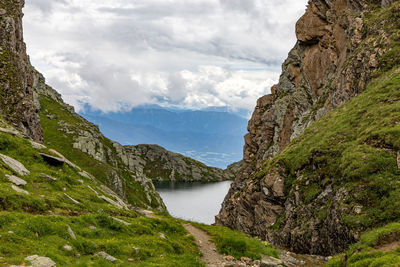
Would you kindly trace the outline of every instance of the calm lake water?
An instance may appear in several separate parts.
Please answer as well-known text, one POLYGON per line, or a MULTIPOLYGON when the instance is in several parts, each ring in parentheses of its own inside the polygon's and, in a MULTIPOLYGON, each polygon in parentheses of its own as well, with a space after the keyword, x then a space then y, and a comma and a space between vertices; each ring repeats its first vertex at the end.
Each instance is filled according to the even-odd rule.
POLYGON ((224 182, 212 183, 190 182, 154 182, 157 191, 162 198, 170 214, 174 217, 208 224, 214 223, 214 218, 219 212, 223 201, 231 185, 232 181, 226 181, 224 182))

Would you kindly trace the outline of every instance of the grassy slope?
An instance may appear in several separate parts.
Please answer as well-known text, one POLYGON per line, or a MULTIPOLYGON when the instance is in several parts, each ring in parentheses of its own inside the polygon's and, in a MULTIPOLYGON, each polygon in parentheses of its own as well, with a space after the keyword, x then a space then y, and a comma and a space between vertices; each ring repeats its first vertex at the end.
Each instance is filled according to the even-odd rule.
POLYGON ((186 236, 186 232, 179 222, 170 218, 162 220, 145 218, 133 211, 120 210, 115 208, 96 196, 87 186, 89 185, 100 193, 98 186, 88 179, 79 175, 78 171, 67 166, 57 167, 52 167, 42 160, 37 150, 33 149, 28 141, 6 134, 0 133, 0 152, 21 161, 32 173, 23 177, 29 183, 25 188, 31 195, 17 193, 11 189, 11 183, 6 179, 5 174, 14 174, 4 163, 0 163, 0 252, 1 258, 0 265, 21 264, 26 256, 36 254, 51 257, 60 266, 107 266, 111 264, 92 256, 99 251, 105 251, 120 260, 117 265, 126 266, 128 257, 141 266, 196 266, 203 266, 198 257, 198 251, 191 238, 186 236), (50 182, 38 176, 42 173, 58 178, 56 182, 50 182), (110 216, 119 217, 133 225, 127 226, 113 220, 110 216), (68 224, 77 236, 77 240, 71 239, 67 232, 68 224), (61 248, 67 243, 73 247, 73 252, 68 252, 61 248), (64 195, 64 192, 81 203, 76 205, 64 195), (89 225, 97 226, 95 230, 90 230, 89 225), (165 234, 166 239, 160 238, 160 233, 165 234), (140 252, 136 253, 134 247, 139 248, 140 252), (82 254, 79 259, 74 254, 82 254))
MULTIPOLYGON (((147 218, 133 211, 123 210, 118 209, 99 198, 86 186, 90 186, 103 195, 98 184, 80 175, 78 170, 65 165, 58 167, 49 166, 40 156, 39 152, 49 153, 48 149, 38 150, 33 148, 28 140, 13 136, 9 134, 0 133, 0 153, 10 156, 20 161, 30 170, 32 174, 22 177, 29 183, 24 187, 31 195, 20 194, 11 189, 11 184, 7 179, 5 174, 16 174, 0 160, 0 266, 6 266, 12 264, 30 264, 23 259, 27 256, 36 254, 49 257, 56 262, 58 266, 192 266, 204 266, 199 257, 199 251, 191 237, 182 226, 182 222, 162 213, 157 214, 159 219, 147 218), (94 255, 102 250, 119 259, 117 263, 112 264, 94 255), (43 173, 55 177, 57 181, 49 181, 39 176, 43 173), (77 239, 72 239, 67 232, 68 225, 75 232, 77 239), (117 217, 133 224, 128 226, 116 221, 111 217, 117 217), (81 204, 75 204, 63 194, 66 193, 81 204), (73 247, 73 251, 67 251, 62 247, 67 244, 73 247), (161 238, 160 233, 164 234, 166 238, 161 238), (75 256, 80 253, 80 257, 75 256)), ((251 239, 227 229, 219 234, 225 239, 233 235, 238 243, 243 238, 247 244, 251 239)), ((259 258, 261 252, 270 253, 271 249, 261 250, 264 246, 259 240, 252 240, 252 244, 260 249, 248 256, 259 258)), ((86 170, 94 170, 90 163, 94 161, 82 154, 77 162, 86 170), (86 165, 88 160, 88 169, 86 165)), ((61 148, 54 137, 52 144, 57 148, 61 148)), ((0 121, 0 128, 5 123, 0 121)), ((69 156, 76 156, 73 152, 69 156)))
POLYGON ((358 215, 345 215, 343 219, 347 225, 364 229, 400 219, 400 186, 399 182, 400 174, 396 161, 397 153, 400 149, 400 69, 395 69, 372 82, 364 93, 329 114, 310 128, 299 138, 293 142, 269 164, 283 164, 288 171, 288 177, 286 185, 288 191, 295 185, 299 185, 305 204, 313 201, 327 184, 332 184, 335 189, 345 187, 352 197, 349 198, 350 202, 345 201, 342 203, 350 208, 360 205, 364 207, 362 213, 358 215), (295 180, 298 172, 308 179, 295 180), (311 184, 305 185, 306 181, 311 184))
POLYGON ((368 232, 362 235, 360 241, 356 244, 350 247, 347 252, 336 256, 328 262, 327 267, 338 267, 342 266, 357 267, 362 267, 366 266, 371 267, 395 267, 400 266, 400 223, 392 223, 385 226, 368 232))
MULTIPOLYGON (((52 99, 41 94, 41 110, 40 115, 45 143, 51 146, 68 158, 71 159, 80 166, 85 166, 85 170, 96 177, 99 180, 107 184, 109 177, 111 171, 116 171, 120 177, 126 181, 126 187, 125 189, 127 201, 134 206, 145 207, 149 205, 153 207, 157 207, 161 204, 153 196, 151 202, 148 201, 143 190, 142 185, 131 178, 132 174, 125 168, 115 168, 109 164, 98 161, 79 150, 73 148, 74 134, 68 134, 60 130, 59 122, 62 121, 71 125, 76 130, 87 130, 88 123, 82 118, 76 115, 74 116, 61 105, 52 99), (45 114, 52 114, 57 116, 57 119, 49 119, 45 114)), ((118 160, 118 158, 115 154, 115 150, 110 140, 102 136, 101 141, 104 147, 110 148, 114 154, 114 158, 118 160)), ((122 162, 118 161, 118 166, 125 166, 122 162)))

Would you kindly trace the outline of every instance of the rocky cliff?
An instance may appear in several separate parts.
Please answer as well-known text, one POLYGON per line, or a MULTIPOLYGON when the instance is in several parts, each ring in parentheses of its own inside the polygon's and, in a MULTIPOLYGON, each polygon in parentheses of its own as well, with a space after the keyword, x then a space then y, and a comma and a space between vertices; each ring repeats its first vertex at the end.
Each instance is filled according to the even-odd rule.
POLYGON ((125 146, 124 148, 127 156, 131 158, 136 157, 137 159, 141 159, 136 166, 132 166, 132 168, 140 169, 148 177, 153 180, 162 181, 168 180, 173 181, 201 181, 205 182, 210 181, 219 181, 232 180, 234 176, 233 172, 229 170, 224 170, 206 166, 205 164, 179 154, 171 152, 157 145, 138 145, 136 146, 125 146))
POLYGON ((0 3, 0 115, 15 126, 21 129, 29 136, 37 141, 43 141, 42 133, 40 123, 38 112, 32 104, 33 100, 33 73, 32 73, 29 60, 26 54, 26 47, 23 41, 22 20, 22 8, 24 4, 23 0, 16 1, 12 0, 2 0, 0 3))
MULTIPOLYGON (((360 124, 369 120, 370 126, 380 127, 383 117, 366 115, 367 110, 359 110, 366 103, 356 101, 368 93, 367 87, 372 85, 372 80, 383 76, 385 72, 395 69, 399 63, 399 40, 400 10, 398 1, 336 0, 310 0, 305 14, 296 23, 297 43, 282 66, 282 73, 279 83, 271 89, 272 94, 260 98, 248 126, 249 133, 245 136, 244 164, 224 201, 220 214, 216 218, 216 223, 234 228, 300 252, 329 255, 339 252, 357 239, 363 230, 383 223, 388 217, 376 218, 378 214, 364 207, 369 205, 377 211, 385 206, 377 199, 372 185, 365 181, 366 177, 389 171, 382 165, 391 166, 389 173, 397 178, 399 174, 396 165, 396 142, 384 142, 385 137, 374 135, 360 124), (365 160, 374 153, 381 154, 380 145, 387 149, 387 158, 378 164, 378 159, 365 160), (368 169, 368 164, 377 165, 362 176, 353 177, 349 169, 368 169), (359 115, 355 121, 351 109, 359 115), (349 147, 359 152, 354 155, 349 147), (362 222, 369 217, 370 223, 362 222), (372 116, 376 121, 370 123, 372 116), (358 140, 364 134, 365 139, 358 140)), ((384 125, 393 128, 398 124, 397 112, 391 114, 384 125)), ((391 138, 400 138, 400 133, 393 129, 391 138)), ((399 207, 398 201, 393 199, 392 205, 399 207)), ((378 96, 369 94, 370 98, 378 100, 378 96)), ((398 104, 398 99, 394 98, 393 103, 398 104)), ((383 193, 391 195, 392 190, 383 193)))

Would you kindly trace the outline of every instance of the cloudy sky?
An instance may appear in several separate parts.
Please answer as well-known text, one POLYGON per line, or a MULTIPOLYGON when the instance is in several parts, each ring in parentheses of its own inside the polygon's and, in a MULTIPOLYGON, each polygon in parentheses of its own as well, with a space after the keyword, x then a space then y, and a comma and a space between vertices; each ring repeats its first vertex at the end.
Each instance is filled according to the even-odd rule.
POLYGON ((46 78, 48 83, 60 92, 65 100, 79 109, 86 104, 103 111, 126 111, 135 106, 145 104, 156 104, 193 109, 199 109, 212 106, 222 106, 252 110, 257 98, 269 92, 270 88, 278 79, 282 62, 295 42, 294 28, 295 22, 305 11, 306 0, 27 0, 24 12, 24 33, 32 63, 46 78))

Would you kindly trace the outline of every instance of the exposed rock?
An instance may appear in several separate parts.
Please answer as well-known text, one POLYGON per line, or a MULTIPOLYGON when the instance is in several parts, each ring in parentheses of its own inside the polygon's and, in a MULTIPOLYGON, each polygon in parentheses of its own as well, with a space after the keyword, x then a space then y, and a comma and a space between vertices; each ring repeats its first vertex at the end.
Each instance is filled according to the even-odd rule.
MULTIPOLYGON (((92 180, 96 184, 100 181, 106 184, 115 192, 112 196, 123 208, 129 208, 125 201, 127 190, 136 194, 143 194, 140 198, 142 202, 141 205, 151 207, 155 207, 160 210, 164 210, 165 207, 160 197, 156 192, 151 180, 147 178, 143 171, 143 166, 138 164, 131 159, 128 160, 124 147, 119 144, 105 138, 97 126, 87 121, 87 120, 75 113, 73 107, 64 103, 60 95, 52 88, 45 84, 45 78, 34 69, 35 108, 41 109, 40 102, 40 97, 46 97, 60 105, 61 109, 76 120, 75 124, 68 123, 57 118, 59 127, 60 134, 65 134, 73 136, 70 148, 74 148, 78 149, 104 164, 105 169, 108 170, 103 174, 108 178, 100 177, 94 177, 87 172, 82 170, 57 151, 50 149, 50 153, 64 159, 65 163, 80 171, 80 175, 92 180), (138 191, 136 186, 143 187, 138 191), (133 186, 136 182, 138 185, 133 186), (113 195, 117 195, 117 198, 113 195)), ((41 110, 46 116, 55 117, 47 110, 41 110)))
POLYGON ((28 57, 26 53, 26 47, 23 41, 22 18, 22 8, 25 1, 16 1, 11 4, 2 5, 0 20, 0 89, 0 112, 6 120, 25 132, 25 133, 36 141, 43 141, 42 133, 38 111, 34 106, 33 101, 33 75, 28 57))
POLYGON ((63 159, 64 162, 71 167, 77 169, 77 170, 81 171, 81 168, 67 159, 66 157, 57 151, 53 149, 49 149, 49 152, 54 154, 58 156, 59 158, 63 159))
POLYGON ((73 231, 69 225, 67 228, 68 235, 69 234, 72 239, 76 240, 76 236, 74 232, 73 231))
POLYGON ((20 193, 28 195, 30 194, 29 192, 18 187, 14 185, 12 185, 11 188, 17 192, 20 193))
POLYGON ((44 257, 36 255, 32 255, 25 258, 25 260, 31 262, 32 266, 33 267, 55 267, 56 265, 56 263, 49 258, 48 257, 44 257))
POLYGON ((63 194, 75 204, 80 204, 80 202, 74 199, 67 194, 65 193, 63 194))
POLYGON ((13 170, 17 173, 22 176, 31 174, 30 173, 30 171, 26 169, 24 165, 18 161, 12 158, 2 154, 0 154, 0 159, 13 170))
MULTIPOLYGON (((118 205, 125 209, 129 210, 129 205, 124 201, 113 191, 109 188, 103 185, 101 185, 100 188, 103 192, 104 193, 109 195, 113 197, 117 201, 118 205)), ((109 200, 104 199, 107 201, 109 200)))
POLYGON ((261 260, 260 267, 281 267, 285 266, 282 260, 267 256, 263 256, 263 259, 261 260))
POLYGON ((119 209, 123 209, 124 207, 122 206, 117 202, 105 196, 100 196, 98 197, 104 200, 114 206, 119 209))
POLYGON ((25 136, 19 132, 19 131, 14 128, 10 127, 4 128, 0 127, 0 132, 1 132, 13 135, 14 136, 21 137, 21 138, 25 136))
POLYGON ((85 171, 83 171, 79 172, 80 175, 93 181, 97 181, 96 180, 92 175, 85 171))
POLYGON ((99 196, 99 193, 89 185, 88 184, 88 188, 94 193, 98 196, 99 196))
POLYGON ((394 0, 382 0, 381 3, 381 7, 383 8, 388 7, 392 5, 394 0))
POLYGON ((29 140, 33 148, 40 150, 46 149, 47 147, 42 144, 36 142, 31 140, 29 140))
POLYGON ((244 161, 242 160, 243 161, 236 162, 229 165, 226 169, 226 171, 230 172, 231 174, 235 176, 238 172, 244 165, 244 161))
POLYGON ((111 217, 116 221, 119 222, 127 226, 131 225, 131 223, 129 223, 121 219, 115 217, 111 217))
POLYGON ((5 174, 7 175, 5 175, 8 180, 18 186, 24 186, 28 183, 26 181, 16 176, 5 174))
POLYGON ((49 155, 43 153, 39 153, 40 156, 49 164, 53 166, 61 166, 66 162, 61 158, 60 158, 49 155))
MULTIPOLYGON (((304 203, 297 188, 284 188, 289 174, 287 169, 278 167, 266 173, 262 168, 266 160, 271 159, 285 148, 288 143, 300 135, 311 125, 333 109, 342 105, 365 90, 369 80, 379 67, 380 58, 388 49, 388 36, 383 24, 375 29, 379 34, 379 38, 366 38, 365 20, 364 16, 370 7, 376 8, 380 1, 375 1, 373 5, 368 0, 336 0, 332 1, 318 0, 310 0, 305 14, 301 17, 296 25, 296 34, 298 41, 282 66, 282 72, 278 84, 271 88, 271 94, 260 98, 248 125, 248 133, 245 137, 244 158, 244 165, 239 171, 222 205, 222 209, 216 219, 216 224, 230 227, 301 253, 331 255, 341 252, 360 235, 343 223, 342 215, 349 212, 356 214, 363 211, 358 207, 352 210, 344 210, 341 201, 349 195, 345 188, 334 188, 330 185, 321 186, 321 191, 312 204, 304 203), (318 211, 324 219, 323 224, 316 215, 318 211), (329 204, 329 209, 321 209, 329 204)), ((299 173, 290 174, 290 178, 298 181, 311 179, 299 173)), ((383 1, 382 6, 390 6, 392 1, 383 1)), ((398 164, 400 169, 400 160, 398 156, 398 164)))
POLYGON ((111 262, 116 262, 117 260, 116 258, 102 251, 96 254, 99 257, 111 262))
POLYGON ((64 251, 65 250, 68 251, 72 251, 73 249, 70 245, 66 244, 63 246, 64 251))
POLYGON ((57 178, 50 176, 46 174, 40 174, 39 177, 43 178, 49 181, 57 181, 57 178))
POLYGON ((179 181, 221 181, 233 179, 234 175, 233 173, 216 168, 209 167, 197 161, 177 153, 170 152, 159 146, 155 145, 138 145, 136 146, 126 146, 116 150, 120 152, 120 156, 126 163, 130 169, 142 172, 148 177, 153 180, 157 180, 161 181, 166 180, 179 181))

